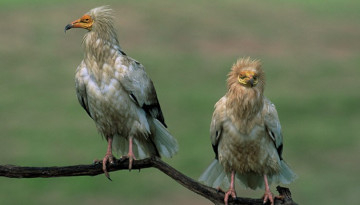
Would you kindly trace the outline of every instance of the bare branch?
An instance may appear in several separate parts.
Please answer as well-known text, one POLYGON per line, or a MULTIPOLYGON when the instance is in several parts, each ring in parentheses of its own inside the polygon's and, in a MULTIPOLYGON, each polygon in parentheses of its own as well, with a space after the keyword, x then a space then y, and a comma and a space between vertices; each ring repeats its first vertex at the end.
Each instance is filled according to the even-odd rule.
MULTIPOLYGON (((0 165, 0 176, 12 178, 41 178, 58 177, 81 176, 93 176, 103 174, 102 165, 100 162, 95 164, 87 165, 80 165, 57 167, 25 167, 10 165, 0 165)), ((155 157, 153 158, 148 158, 141 160, 135 160, 133 163, 133 169, 141 169, 153 167, 156 168, 170 177, 188 189, 206 198, 216 204, 224 204, 223 200, 224 198, 224 193, 215 189, 202 184, 188 177, 161 160, 161 159, 155 157)), ((295 205, 296 203, 292 201, 290 189, 278 186, 277 189, 280 194, 284 199, 283 200, 277 199, 275 201, 275 205, 283 204, 290 205, 295 205)), ((241 205, 245 204, 252 205, 263 205, 262 199, 239 198, 239 197, 234 200, 230 198, 229 204, 234 205, 241 205)), ((115 161, 115 163, 108 166, 108 171, 110 172, 120 170, 128 170, 128 159, 120 159, 115 161)))

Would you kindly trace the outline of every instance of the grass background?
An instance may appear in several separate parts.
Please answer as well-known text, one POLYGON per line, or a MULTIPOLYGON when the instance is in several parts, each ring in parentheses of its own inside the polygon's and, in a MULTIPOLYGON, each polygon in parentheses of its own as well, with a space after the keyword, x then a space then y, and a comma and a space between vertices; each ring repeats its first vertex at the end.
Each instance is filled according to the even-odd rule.
MULTIPOLYGON (((34 1, 16 0, 0 0, 0 164, 11 164, 33 166, 59 166, 91 163, 93 159, 103 157, 106 150, 106 143, 97 132, 92 121, 78 104, 74 89, 74 72, 83 55, 81 42, 84 30, 71 30, 65 35, 63 31, 65 25, 74 20, 93 7, 110 4, 115 12, 115 22, 121 45, 126 53, 144 64, 155 85, 162 108, 169 128, 180 144, 180 151, 172 160, 165 160, 179 170, 196 180, 213 158, 208 131, 214 103, 226 92, 225 80, 231 66, 238 57, 249 56, 262 60, 267 77, 266 95, 276 104, 282 125, 284 137, 284 157, 299 177, 290 187, 295 201, 301 204, 356 204, 360 191, 360 130, 360 88, 359 84, 360 50, 360 2, 355 0, 303 1, 257 1, 213 0, 185 1, 148 0, 142 1, 86 0, 72 1, 38 0, 34 1)), ((148 169, 140 171, 123 171, 112 173, 113 182, 108 181, 104 176, 42 179, 16 179, 0 178, 0 204, 211 204, 207 200, 185 189, 155 169, 148 169)), ((254 191, 238 188, 238 196, 259 197, 263 194, 262 190, 254 191)))

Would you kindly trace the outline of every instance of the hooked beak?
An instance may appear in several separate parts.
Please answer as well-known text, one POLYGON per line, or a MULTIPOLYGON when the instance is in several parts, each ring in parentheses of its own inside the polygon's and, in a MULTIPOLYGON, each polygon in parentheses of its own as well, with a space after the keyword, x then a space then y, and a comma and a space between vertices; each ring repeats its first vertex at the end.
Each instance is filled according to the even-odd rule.
POLYGON ((69 24, 66 25, 64 30, 66 34, 67 29, 68 30, 74 28, 81 28, 88 29, 89 25, 85 23, 81 22, 81 19, 78 19, 74 21, 69 24))
POLYGON ((65 27, 64 31, 66 34, 66 31, 74 27, 73 26, 72 24, 67 24, 65 27))
POLYGON ((254 79, 251 77, 248 82, 249 82, 252 88, 254 85, 254 79))

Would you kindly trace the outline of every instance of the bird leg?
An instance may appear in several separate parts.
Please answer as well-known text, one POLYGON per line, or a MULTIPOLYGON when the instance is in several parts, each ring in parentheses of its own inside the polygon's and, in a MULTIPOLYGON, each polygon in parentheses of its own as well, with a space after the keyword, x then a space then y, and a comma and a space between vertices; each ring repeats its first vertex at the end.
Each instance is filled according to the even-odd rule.
POLYGON ((134 160, 136 160, 135 156, 133 152, 132 145, 133 147, 133 137, 131 137, 133 136, 129 137, 129 151, 127 155, 127 156, 129 159, 129 170, 133 169, 132 168, 133 159, 134 160))
POLYGON ((228 201, 230 194, 234 199, 236 198, 235 185, 235 171, 232 171, 231 176, 231 181, 229 190, 225 193, 224 201, 225 205, 229 204, 228 203, 228 201))
POLYGON ((267 177, 265 173, 264 176, 265 188, 264 199, 263 203, 265 204, 267 201, 268 200, 270 201, 271 205, 274 205, 274 199, 270 190, 267 177))
POLYGON ((102 168, 106 177, 110 180, 111 180, 109 174, 107 170, 107 166, 106 168, 107 162, 108 162, 112 164, 114 163, 114 157, 112 153, 112 138, 110 137, 108 137, 107 142, 108 140, 108 145, 106 154, 102 161, 102 166, 103 166, 102 168))

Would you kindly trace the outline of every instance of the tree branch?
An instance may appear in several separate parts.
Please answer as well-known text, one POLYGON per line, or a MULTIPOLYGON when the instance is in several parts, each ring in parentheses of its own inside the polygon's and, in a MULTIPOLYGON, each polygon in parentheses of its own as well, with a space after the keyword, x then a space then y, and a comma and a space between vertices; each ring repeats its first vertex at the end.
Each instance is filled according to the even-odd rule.
MULTIPOLYGON (((93 176, 103 174, 102 165, 100 162, 95 164, 87 165, 80 165, 57 167, 25 167, 10 165, 0 165, 0 176, 12 178, 42 178, 57 177, 80 176, 93 176)), ((224 204, 223 200, 224 198, 224 193, 215 189, 202 184, 188 177, 156 157, 148 158, 141 160, 135 160, 133 163, 133 169, 141 169, 153 167, 156 168, 170 177, 188 189, 206 198, 216 204, 224 204)), ((296 203, 292 201, 290 189, 278 186, 277 189, 283 199, 275 199, 275 205, 285 204, 288 205, 296 205, 296 203)), ((245 204, 252 205, 262 205, 263 203, 262 199, 239 198, 233 199, 230 196, 229 205, 241 205, 245 204)), ((108 165, 108 171, 110 172, 120 170, 128 170, 128 159, 119 159, 113 164, 108 165)))

